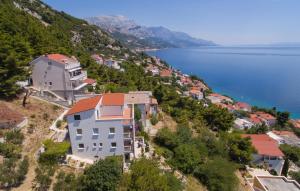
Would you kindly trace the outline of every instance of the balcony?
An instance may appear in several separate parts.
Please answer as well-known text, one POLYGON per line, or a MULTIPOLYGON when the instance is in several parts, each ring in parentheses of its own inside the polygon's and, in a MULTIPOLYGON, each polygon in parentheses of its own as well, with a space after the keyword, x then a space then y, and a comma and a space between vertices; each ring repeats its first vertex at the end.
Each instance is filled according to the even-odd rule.
POLYGON ((129 153, 133 151, 132 146, 126 146, 125 144, 124 148, 124 152, 127 153, 129 153))
POLYGON ((74 76, 71 77, 70 80, 73 81, 81 80, 82 81, 86 79, 87 77, 87 72, 85 71, 81 71, 81 74, 74 76))
POLYGON ((132 137, 133 137, 131 132, 124 132, 123 137, 125 139, 132 139, 132 137))

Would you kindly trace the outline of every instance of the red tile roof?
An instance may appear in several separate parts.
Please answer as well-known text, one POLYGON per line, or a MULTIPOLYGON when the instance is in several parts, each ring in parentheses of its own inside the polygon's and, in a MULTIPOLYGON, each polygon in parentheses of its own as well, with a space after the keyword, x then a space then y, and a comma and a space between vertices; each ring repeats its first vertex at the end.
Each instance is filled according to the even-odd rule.
POLYGON ((79 101, 70 109, 66 115, 71 115, 76 113, 90 110, 95 108, 96 106, 99 102, 101 98, 101 96, 95 96, 95 97, 84 99, 83 99, 79 101))
POLYGON ((53 60, 62 64, 66 64, 68 62, 66 61, 72 62, 76 62, 78 61, 74 59, 64 55, 60 54, 49 54, 44 57, 46 57, 51 60, 53 60))
POLYGON ((261 124, 263 121, 255 114, 250 114, 250 118, 251 122, 253 122, 255 124, 261 124))
POLYGON ((165 69, 161 71, 160 74, 161 77, 171 77, 172 75, 172 71, 170 70, 165 69))
POLYGON ((248 104, 243 102, 238 102, 235 104, 238 109, 241 109, 246 108, 247 109, 252 107, 248 104))
POLYGON ((96 80, 89 78, 88 78, 84 80, 84 83, 87 83, 88 85, 92 85, 97 82, 96 81, 96 80))
POLYGON ((103 94, 102 105, 107 106, 117 106, 124 105, 125 94, 123 93, 106 93, 108 94, 103 94))
POLYGON ((284 156, 284 155, 279 148, 277 142, 265 134, 245 134, 241 136, 244 137, 248 137, 251 139, 252 145, 257 151, 259 155, 275 156, 280 157, 284 156))
POLYGON ((256 112, 256 113, 259 117, 264 119, 267 120, 274 120, 277 119, 273 116, 267 113, 263 112, 256 112))

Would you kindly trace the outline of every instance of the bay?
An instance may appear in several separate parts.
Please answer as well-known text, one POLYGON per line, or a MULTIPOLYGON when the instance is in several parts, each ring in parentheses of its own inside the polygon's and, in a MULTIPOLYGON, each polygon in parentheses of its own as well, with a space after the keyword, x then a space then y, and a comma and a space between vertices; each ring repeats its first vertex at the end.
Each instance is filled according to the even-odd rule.
POLYGON ((275 107, 279 110, 284 111, 289 111, 293 118, 300 118, 300 47, 221 47, 182 48, 165 49, 147 52, 149 55, 156 56, 168 62, 173 67, 179 69, 183 72, 189 74, 194 74, 205 80, 208 85, 216 92, 230 96, 239 101, 247 102, 249 104, 268 108, 275 107))

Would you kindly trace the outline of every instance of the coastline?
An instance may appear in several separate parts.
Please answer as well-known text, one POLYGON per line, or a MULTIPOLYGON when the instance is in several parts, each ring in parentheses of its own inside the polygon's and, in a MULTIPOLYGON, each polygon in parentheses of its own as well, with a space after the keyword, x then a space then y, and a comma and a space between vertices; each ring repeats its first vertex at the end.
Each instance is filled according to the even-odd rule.
MULTIPOLYGON (((223 95, 227 95, 237 101, 245 102, 253 106, 255 106, 265 108, 271 108, 276 107, 277 111, 286 111, 290 113, 290 118, 293 119, 300 119, 300 113, 298 112, 292 112, 288 109, 285 109, 277 105, 278 106, 262 101, 264 100, 260 100, 254 97, 248 96, 245 94, 246 96, 237 95, 229 91, 224 90, 221 86, 221 88, 216 87, 210 83, 208 81, 205 77, 194 71, 192 72, 188 72, 184 69, 181 67, 182 68, 178 68, 178 66, 171 61, 160 56, 156 54, 156 52, 161 50, 162 49, 158 49, 156 50, 150 50, 146 52, 149 56, 155 56, 161 59, 166 61, 172 68, 177 69, 178 69, 184 73, 190 75, 195 75, 198 77, 199 77, 204 80, 206 84, 210 87, 212 91, 223 95), (155 53, 153 54, 149 54, 150 52, 155 53)), ((175 49, 179 49, 181 48, 177 48, 175 49)))

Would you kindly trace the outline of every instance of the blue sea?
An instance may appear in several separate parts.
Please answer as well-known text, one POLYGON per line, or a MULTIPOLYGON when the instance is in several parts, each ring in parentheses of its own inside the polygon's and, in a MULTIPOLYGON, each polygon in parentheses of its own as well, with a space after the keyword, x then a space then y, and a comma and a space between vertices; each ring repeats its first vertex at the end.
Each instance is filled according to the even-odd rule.
POLYGON ((194 74, 205 80, 208 85, 216 92, 230 96, 239 101, 247 102, 252 105, 271 108, 274 107, 281 111, 288 111, 292 114, 292 118, 300 118, 300 47, 202 47, 200 48, 190 48, 180 49, 182 48, 166 49, 147 52, 149 55, 156 56, 166 61, 172 66, 188 74, 194 74))

